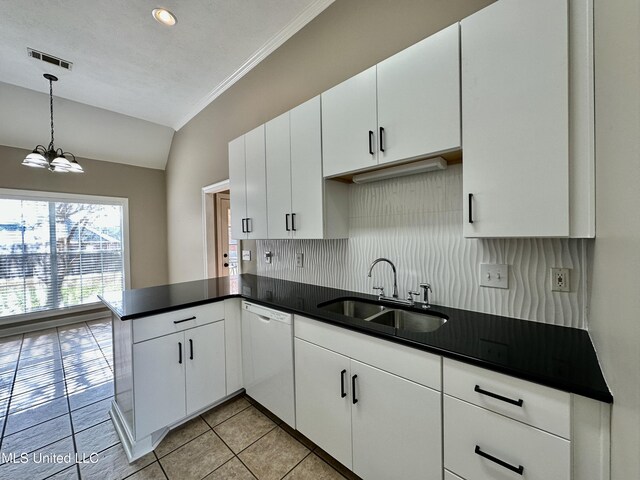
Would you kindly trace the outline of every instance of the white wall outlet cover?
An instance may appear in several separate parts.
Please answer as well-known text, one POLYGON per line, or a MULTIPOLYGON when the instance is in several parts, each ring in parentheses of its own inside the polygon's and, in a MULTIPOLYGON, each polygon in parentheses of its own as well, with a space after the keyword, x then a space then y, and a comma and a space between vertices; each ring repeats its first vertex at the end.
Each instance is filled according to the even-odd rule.
POLYGON ((508 289, 508 264, 480 264, 479 282, 480 286, 495 288, 508 289))
POLYGON ((566 268, 561 268, 555 267, 551 269, 551 291, 560 292, 570 292, 570 269, 566 268))
POLYGON ((242 250, 242 260, 245 261, 251 261, 251 250, 242 250))
POLYGON ((296 267, 303 268, 304 264, 304 254, 302 253, 296 253, 296 267))

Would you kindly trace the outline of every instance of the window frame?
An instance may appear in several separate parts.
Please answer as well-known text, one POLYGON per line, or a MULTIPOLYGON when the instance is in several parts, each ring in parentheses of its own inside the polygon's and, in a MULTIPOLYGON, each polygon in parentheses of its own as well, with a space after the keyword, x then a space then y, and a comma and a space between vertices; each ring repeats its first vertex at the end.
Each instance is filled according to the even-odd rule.
MULTIPOLYGON (((124 271, 125 289, 131 289, 130 276, 130 254, 128 198, 82 194, 42 191, 14 189, 0 188, 0 197, 18 200, 71 202, 113 205, 122 206, 123 267, 124 271)), ((99 301, 68 307, 56 308, 0 317, 0 326, 11 323, 35 320, 55 316, 78 313, 95 309, 103 303, 99 301)))

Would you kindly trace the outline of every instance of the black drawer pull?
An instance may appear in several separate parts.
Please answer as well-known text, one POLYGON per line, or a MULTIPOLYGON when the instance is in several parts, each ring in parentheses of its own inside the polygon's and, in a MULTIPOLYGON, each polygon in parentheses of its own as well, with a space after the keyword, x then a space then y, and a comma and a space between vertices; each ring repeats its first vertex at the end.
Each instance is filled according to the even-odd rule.
POLYGON ((243 218, 242 221, 242 233, 247 233, 246 224, 245 225, 246 219, 247 218, 243 218))
POLYGON ((182 343, 180 342, 178 342, 179 352, 179 364, 182 364, 182 343))
POLYGON ((370 130, 368 133, 369 135, 368 142, 369 150, 369 154, 371 155, 375 155, 373 143, 374 139, 374 132, 370 130))
POLYGON ((356 397, 356 383, 357 375, 353 375, 352 378, 352 403, 354 404, 358 403, 358 399, 356 397))
POLYGON ((469 193, 468 196, 468 223, 472 224, 474 223, 473 218, 472 208, 473 204, 473 193, 469 193))
POLYGON ((381 152, 385 152, 384 143, 384 133, 385 131, 383 127, 380 127, 379 130, 379 149, 381 152))
POLYGON ((523 399, 514 400, 510 398, 484 390, 478 385, 475 385, 474 391, 483 395, 485 395, 502 401, 522 408, 523 403, 523 399))
POLYGON ((193 340, 191 339, 189 339, 190 349, 190 360, 193 360, 194 358, 193 340))
POLYGON ((291 227, 292 231, 296 231, 295 221, 296 215, 297 214, 293 213, 291 215, 291 227))
POLYGON ((173 322, 174 324, 178 324, 192 320, 196 319, 196 316, 192 316, 192 317, 181 320, 178 320, 173 322))
POLYGON ((524 467, 520 465, 516 467, 493 456, 482 451, 480 447, 477 444, 475 447, 475 454, 487 459, 503 467, 520 475, 523 475, 524 467))
POLYGON ((285 214, 285 227, 287 232, 291 230, 289 226, 289 220, 290 214, 286 213, 288 214, 285 214))
POLYGON ((345 381, 346 369, 343 369, 341 372, 341 398, 345 398, 347 395, 347 393, 345 391, 345 381))

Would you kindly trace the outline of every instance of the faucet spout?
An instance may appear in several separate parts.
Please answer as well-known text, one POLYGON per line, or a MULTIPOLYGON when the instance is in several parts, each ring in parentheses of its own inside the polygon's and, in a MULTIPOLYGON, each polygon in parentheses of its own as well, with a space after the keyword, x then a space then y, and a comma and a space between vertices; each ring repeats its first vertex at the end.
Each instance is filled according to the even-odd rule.
POLYGON ((381 257, 373 261, 369 268, 367 276, 371 278, 372 271, 374 266, 380 262, 386 262, 391 266, 394 278, 393 293, 393 298, 398 298, 397 275, 396 267, 389 259, 381 257))

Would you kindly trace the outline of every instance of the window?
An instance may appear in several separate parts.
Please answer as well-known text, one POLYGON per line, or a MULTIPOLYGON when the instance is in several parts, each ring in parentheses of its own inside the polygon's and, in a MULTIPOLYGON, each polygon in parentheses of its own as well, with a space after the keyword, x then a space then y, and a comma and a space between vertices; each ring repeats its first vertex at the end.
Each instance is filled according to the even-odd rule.
POLYGON ((0 317, 32 313, 40 311, 64 308, 97 302, 97 295, 125 288, 127 268, 126 235, 127 200, 121 199, 86 196, 0 190, 0 317))

